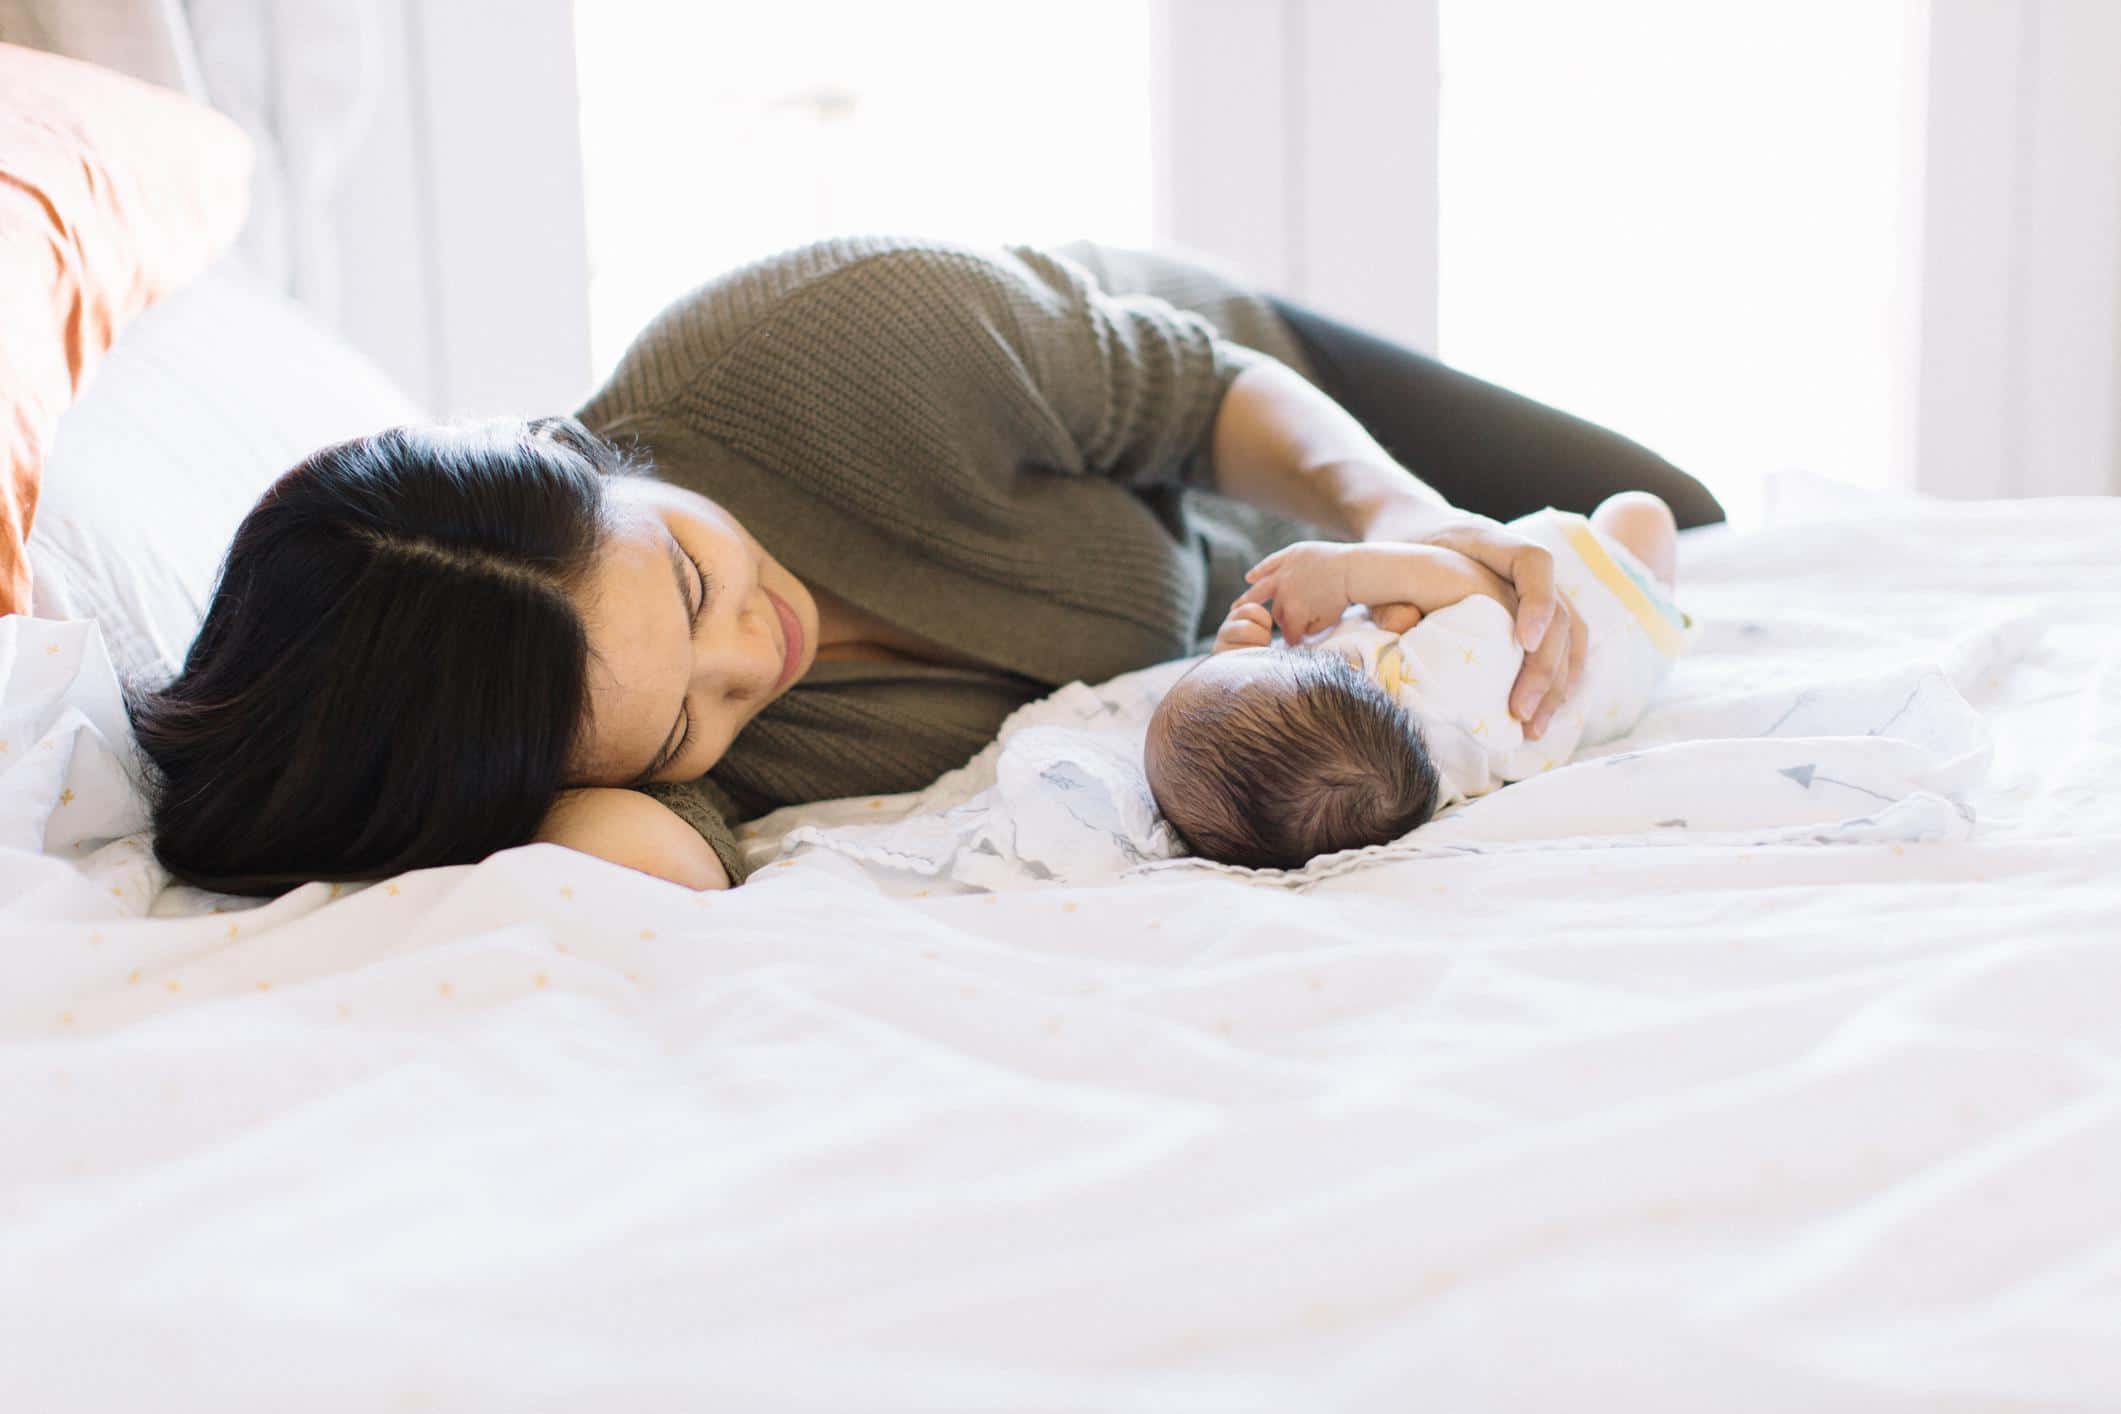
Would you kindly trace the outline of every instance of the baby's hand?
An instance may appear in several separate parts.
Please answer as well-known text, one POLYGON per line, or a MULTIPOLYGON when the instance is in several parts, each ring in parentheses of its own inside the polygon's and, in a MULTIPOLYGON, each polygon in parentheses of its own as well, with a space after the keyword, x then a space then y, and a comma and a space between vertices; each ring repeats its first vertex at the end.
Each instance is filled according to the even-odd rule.
POLYGON ((1302 541, 1287 546, 1261 559, 1245 576, 1252 586, 1232 605, 1232 614, 1272 601, 1272 617, 1286 642, 1295 643, 1338 622, 1354 599, 1350 597, 1349 553, 1360 546, 1324 541, 1302 541))
POLYGON ((1271 644, 1273 628, 1271 620, 1265 608, 1258 604, 1240 604, 1233 607, 1217 634, 1211 654, 1253 647, 1265 647, 1271 644))
POLYGON ((1247 575, 1252 587, 1233 604, 1232 611, 1271 600, 1284 638, 1293 643, 1337 622, 1351 603, 1371 606, 1373 620, 1392 632, 1403 632, 1424 616, 1478 594, 1493 597, 1514 614, 1517 600, 1508 583, 1459 552, 1440 547, 1388 542, 1349 544, 1309 541, 1295 543, 1262 559, 1247 575))

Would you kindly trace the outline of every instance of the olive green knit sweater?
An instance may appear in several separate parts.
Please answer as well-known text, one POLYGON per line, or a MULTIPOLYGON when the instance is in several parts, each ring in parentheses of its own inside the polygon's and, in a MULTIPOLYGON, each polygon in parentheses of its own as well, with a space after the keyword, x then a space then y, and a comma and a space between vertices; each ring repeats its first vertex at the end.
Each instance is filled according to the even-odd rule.
POLYGON ((845 238, 808 246, 733 270, 679 299, 646 328, 579 416, 590 428, 648 455, 658 476, 710 497, 739 519, 793 574, 986 667, 823 660, 748 725, 718 765, 701 781, 648 788, 702 832, 737 883, 746 875, 730 825, 785 804, 917 789, 976 754, 1012 710, 1074 679, 1091 682, 1203 649, 1251 563, 1274 547, 1323 531, 1215 495, 1211 432, 1222 395, 1241 369, 1268 355, 1310 374, 1288 329, 1261 295, 1208 266, 1168 256, 1093 246, 974 248, 907 238, 845 238))

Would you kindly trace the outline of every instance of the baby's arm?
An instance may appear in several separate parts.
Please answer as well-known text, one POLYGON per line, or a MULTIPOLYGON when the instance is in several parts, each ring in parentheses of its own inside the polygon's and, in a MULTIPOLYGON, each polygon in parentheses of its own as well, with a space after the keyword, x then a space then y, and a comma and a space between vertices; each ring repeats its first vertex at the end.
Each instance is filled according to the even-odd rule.
POLYGON ((1350 543, 1310 541, 1295 543, 1262 559, 1247 575, 1252 587, 1232 604, 1232 613, 1270 601, 1285 640, 1294 643, 1338 621, 1349 605, 1408 606, 1412 620, 1479 594, 1494 598, 1514 614, 1517 601, 1508 583, 1466 555, 1437 546, 1392 542, 1350 543))

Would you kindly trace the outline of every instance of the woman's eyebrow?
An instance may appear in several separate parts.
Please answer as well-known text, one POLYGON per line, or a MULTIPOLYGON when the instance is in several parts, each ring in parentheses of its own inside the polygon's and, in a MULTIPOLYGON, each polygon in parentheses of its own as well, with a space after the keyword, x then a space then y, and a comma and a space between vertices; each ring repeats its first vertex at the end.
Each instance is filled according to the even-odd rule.
MULTIPOLYGON (((696 613, 686 581, 687 560, 674 537, 665 529, 666 552, 672 567, 675 586, 683 615, 688 623, 695 621, 696 613)), ((673 755, 683 725, 685 708, 682 696, 677 713, 662 745, 650 762, 632 779, 625 784, 629 787, 645 785, 655 772, 663 768, 673 755)))

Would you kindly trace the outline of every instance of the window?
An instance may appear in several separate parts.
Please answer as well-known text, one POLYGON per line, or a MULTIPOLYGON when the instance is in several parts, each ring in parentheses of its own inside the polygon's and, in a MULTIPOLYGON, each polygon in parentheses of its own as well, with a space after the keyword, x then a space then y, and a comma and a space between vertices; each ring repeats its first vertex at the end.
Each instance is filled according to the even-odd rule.
POLYGON ((1875 486, 1901 478, 1896 449, 1903 37, 1901 5, 1822 0, 1731 7, 1682 0, 1442 0, 1439 355, 1457 367, 1625 432, 1704 480, 1740 517, 1749 513, 1765 473, 1792 465, 1875 486))
POLYGON ((933 235, 970 242, 1094 240, 1146 245, 1150 221, 1148 0, 1069 0, 1069 4, 990 4, 975 0, 812 0, 783 4, 601 0, 575 5, 589 240, 592 359, 601 380, 637 330, 668 301, 718 272, 757 256, 831 234, 864 231, 933 235))

